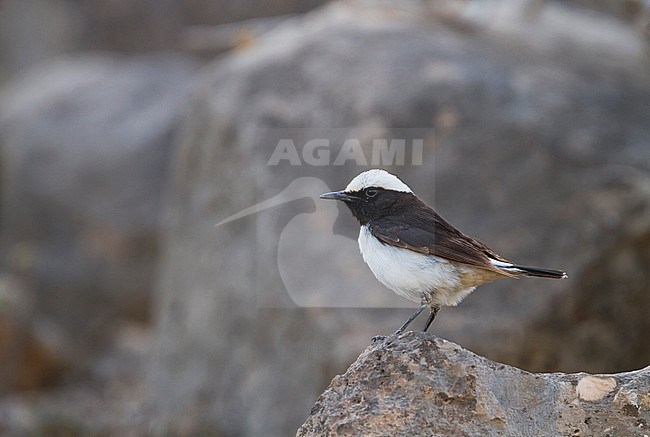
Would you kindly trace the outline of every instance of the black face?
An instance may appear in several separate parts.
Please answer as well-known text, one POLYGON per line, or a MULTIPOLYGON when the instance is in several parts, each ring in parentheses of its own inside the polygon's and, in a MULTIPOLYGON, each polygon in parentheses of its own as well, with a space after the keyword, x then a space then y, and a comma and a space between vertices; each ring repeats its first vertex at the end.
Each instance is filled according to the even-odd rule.
POLYGON ((373 220, 390 215, 399 214, 402 209, 416 197, 411 193, 399 192, 376 187, 369 187, 360 191, 347 193, 338 199, 346 203, 352 213, 363 226, 373 220))

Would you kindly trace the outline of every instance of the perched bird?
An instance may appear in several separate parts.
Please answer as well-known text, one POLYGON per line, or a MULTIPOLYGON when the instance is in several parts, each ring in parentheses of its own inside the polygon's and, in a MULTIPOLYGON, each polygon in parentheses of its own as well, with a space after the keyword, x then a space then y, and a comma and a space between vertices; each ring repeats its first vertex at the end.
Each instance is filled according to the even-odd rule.
POLYGON ((456 306, 478 286, 498 279, 528 276, 562 279, 568 276, 562 271, 517 265, 500 256, 476 239, 461 233, 413 194, 412 190, 397 177, 383 170, 373 169, 364 172, 355 177, 343 191, 325 193, 319 198, 343 201, 361 225, 358 241, 363 258, 379 281, 397 294, 422 305, 398 330, 400 334, 426 308, 430 308, 430 315, 423 330, 427 330, 435 318, 441 306, 456 306))

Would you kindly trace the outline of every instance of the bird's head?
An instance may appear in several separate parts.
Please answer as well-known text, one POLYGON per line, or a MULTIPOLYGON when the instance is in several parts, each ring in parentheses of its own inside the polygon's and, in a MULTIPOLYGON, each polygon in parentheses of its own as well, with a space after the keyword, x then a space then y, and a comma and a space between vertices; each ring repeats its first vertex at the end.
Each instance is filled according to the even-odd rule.
POLYGON ((394 175, 379 169, 372 169, 357 175, 344 190, 326 193, 320 196, 321 199, 332 199, 344 202, 359 221, 363 225, 374 219, 396 213, 402 205, 407 204, 415 198, 410 188, 394 175))

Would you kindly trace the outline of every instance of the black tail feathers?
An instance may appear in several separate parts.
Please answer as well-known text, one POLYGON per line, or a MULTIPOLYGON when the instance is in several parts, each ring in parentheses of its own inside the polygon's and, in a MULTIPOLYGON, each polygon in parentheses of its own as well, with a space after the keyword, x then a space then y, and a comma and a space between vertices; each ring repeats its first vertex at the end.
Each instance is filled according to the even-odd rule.
POLYGON ((513 265, 510 271, 517 271, 522 273, 526 276, 541 277, 557 279, 564 279, 568 277, 564 271, 557 270, 532 267, 513 265))

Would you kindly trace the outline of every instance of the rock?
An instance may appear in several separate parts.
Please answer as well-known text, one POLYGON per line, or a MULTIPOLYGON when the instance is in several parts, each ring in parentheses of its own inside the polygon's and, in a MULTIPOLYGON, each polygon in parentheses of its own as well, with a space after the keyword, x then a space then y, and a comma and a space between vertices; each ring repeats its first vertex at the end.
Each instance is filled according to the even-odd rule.
POLYGON ((610 14, 624 20, 633 21, 650 8, 650 5, 644 0, 629 0, 624 2, 613 0, 572 0, 572 2, 584 7, 585 6, 604 13, 610 14))
POLYGON ((239 1, 223 0, 192 0, 180 3, 186 22, 194 24, 223 24, 257 18, 307 12, 324 3, 328 0, 276 0, 272 1, 256 0, 243 0, 239 1))
MULTIPOLYGON (((325 2, 325 0, 275 0, 271 1, 255 0, 221 0, 217 1, 197 0, 185 1, 173 0, 91 1, 49 0, 2 0, 0 4, 0 82, 25 69, 59 55, 88 50, 104 50, 131 53, 158 50, 183 50, 185 45, 181 43, 186 26, 201 25, 218 25, 251 19, 306 12, 325 2)), ((197 34, 193 33, 191 48, 210 46, 210 51, 215 51, 214 42, 196 41, 197 34)))
POLYGON ((185 51, 207 59, 212 59, 228 51, 247 47, 257 42, 266 33, 272 30, 290 18, 295 18, 295 15, 284 15, 275 17, 257 18, 219 25, 200 25, 186 26, 182 36, 182 46, 185 51))
POLYGON ((84 28, 83 18, 81 12, 66 0, 7 0, 0 2, 0 83, 3 83, 13 75, 20 71, 46 59, 78 49, 82 36, 84 28))
POLYGON ((30 71, 7 86, 0 102, 0 158, 3 168, 2 199, 2 239, 3 267, 29 283, 35 288, 35 313, 66 339, 71 361, 83 366, 84 361, 110 334, 109 324, 122 317, 147 318, 149 300, 158 251, 159 218, 168 172, 173 140, 185 101, 187 86, 197 67, 191 59, 173 54, 133 57, 86 55, 59 59, 30 71))
POLYGON ((15 278, 4 275, 0 279, 0 394, 4 395, 16 391, 35 390, 50 386, 57 381, 68 364, 62 349, 55 336, 48 332, 33 318, 34 304, 33 292, 28 287, 15 278))
POLYGON ((401 436, 424 435, 480 435, 484 436, 547 435, 580 436, 603 435, 645 435, 650 421, 650 366, 637 371, 609 375, 567 374, 535 374, 485 359, 453 343, 429 334, 409 332, 368 347, 343 375, 337 376, 315 403, 308 418, 298 431, 297 436, 386 435, 401 436))
MULTIPOLYGON (((142 324, 126 321, 118 330, 115 341, 111 346, 82 378, 66 378, 65 384, 58 384, 45 390, 37 390, 7 394, 0 399, 0 426, 3 435, 20 436, 43 435, 88 436, 135 436, 152 435, 145 409, 143 384, 145 367, 144 363, 149 353, 149 337, 150 327, 142 324)), ((207 430, 203 435, 215 435, 207 430)))
MULTIPOLYGON (((285 435, 298 427, 310 404, 336 371, 342 371, 373 335, 392 333, 411 313, 410 305, 377 283, 359 255, 356 240, 358 226, 347 210, 316 199, 325 190, 343 188, 354 175, 371 166, 384 166, 401 176, 419 195, 459 229, 477 237, 504 256, 521 263, 568 270, 569 281, 513 280, 482 287, 457 308, 443 308, 431 330, 487 357, 530 370, 607 372, 634 368, 650 361, 643 333, 647 333, 648 272, 644 265, 650 231, 650 152, 646 140, 650 135, 650 86, 640 44, 630 32, 619 36, 630 42, 628 50, 589 44, 570 27, 556 39, 552 33, 559 23, 539 24, 530 40, 525 32, 507 34, 453 24, 409 3, 414 10, 346 2, 291 20, 268 33, 255 45, 228 55, 204 70, 196 83, 175 167, 157 301, 156 343, 149 373, 149 395, 162 430, 189 415, 227 435, 285 435), (401 139, 409 141, 405 165, 372 160, 373 139, 401 139), (423 140, 422 165, 412 165, 411 140, 423 140), (347 143, 351 154, 357 140, 360 160, 336 161, 347 143), (330 141, 317 149, 305 146, 313 139, 330 141), (278 149, 286 159, 272 159, 278 149)), ((518 21, 511 32, 527 28, 518 21)))

